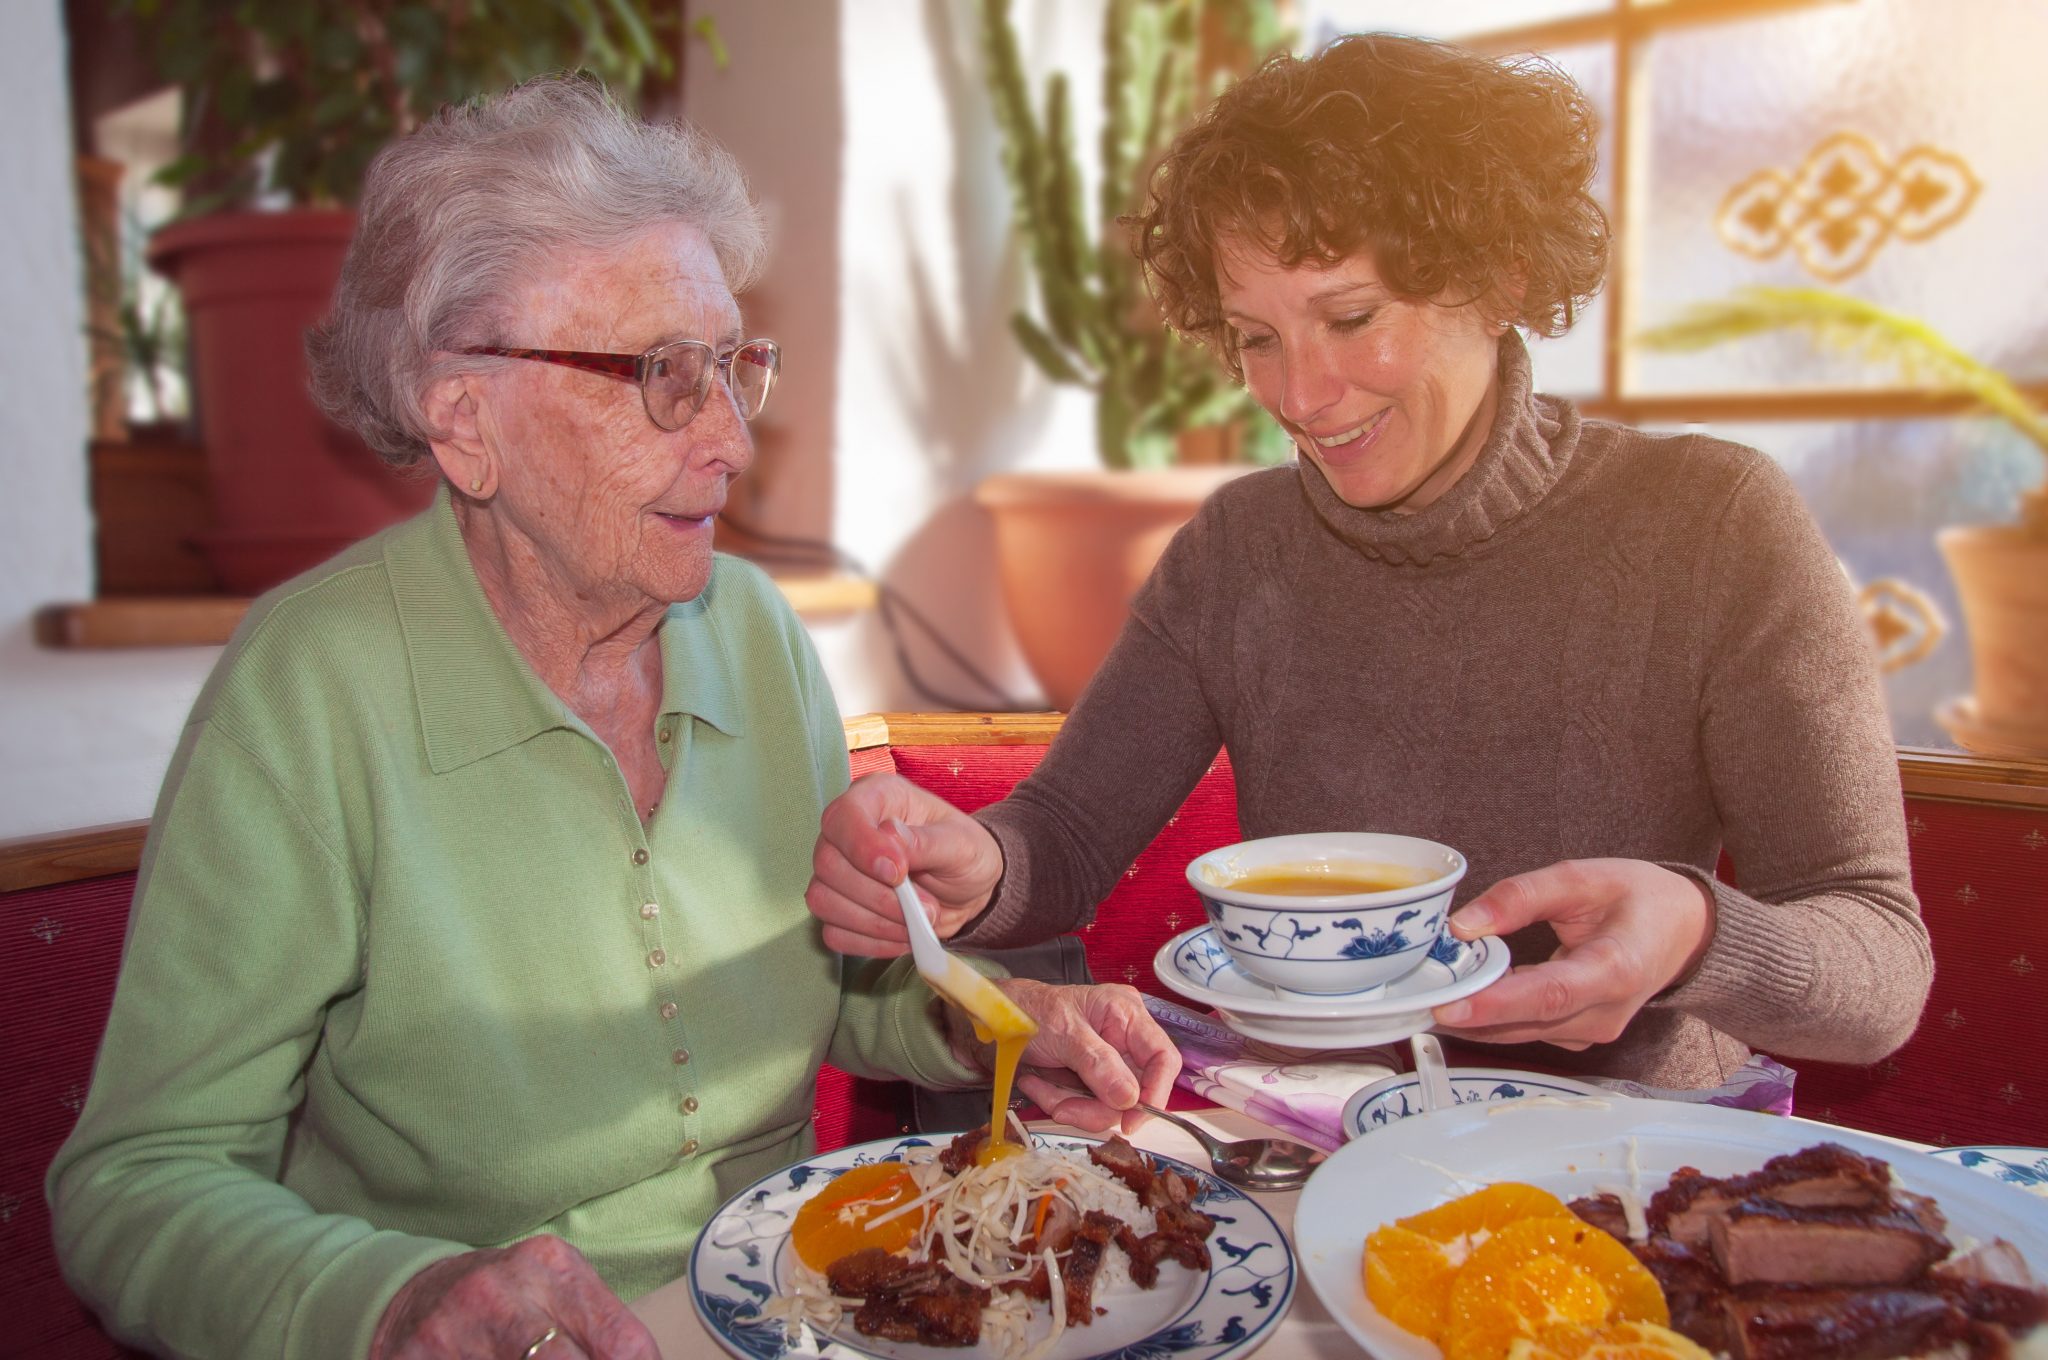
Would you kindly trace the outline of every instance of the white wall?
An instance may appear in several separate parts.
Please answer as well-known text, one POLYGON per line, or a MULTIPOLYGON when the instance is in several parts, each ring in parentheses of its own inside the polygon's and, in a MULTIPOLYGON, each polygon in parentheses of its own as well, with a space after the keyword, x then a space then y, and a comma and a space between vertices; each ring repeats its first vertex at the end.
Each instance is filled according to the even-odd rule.
MULTIPOLYGON (((751 321, 785 344, 787 377, 734 507, 774 532, 834 540, 880 573, 1016 698, 1036 690, 1006 630, 987 519, 968 497, 982 476, 1014 467, 1088 466, 1094 459, 1090 406, 1079 393, 1050 389, 1008 340, 1007 318, 1025 286, 1010 248, 1010 205, 984 79, 975 7, 949 0, 759 0, 717 9, 732 67, 717 72, 693 43, 685 76, 686 110, 741 158, 772 217, 778 244, 767 282, 742 302, 751 321)), ((36 649, 29 631, 35 607, 92 594, 84 447, 87 415, 60 0, 0 2, 0 117, 13 131, 0 144, 0 489, 0 838, 147 816, 183 719, 218 649, 69 653, 36 649)), ((1042 74, 1055 59, 1069 62, 1080 147, 1094 146, 1100 0, 1019 0, 1017 20, 1027 59, 1042 74)), ((867 614, 813 627, 844 712, 933 706, 906 681, 877 615, 867 614)), ((974 706, 996 706, 914 634, 908 641, 931 681, 974 706)))
MULTIPOLYGON (((836 331, 832 406, 822 429, 808 410, 802 439, 766 443, 756 473, 774 529, 831 536, 927 614, 948 639, 1019 699, 1035 693, 1004 622, 988 519, 968 497, 983 476, 1011 468, 1093 464, 1092 408, 1079 392, 1050 390, 1009 339, 1007 318, 1025 287, 1010 244, 1010 204, 983 72, 976 6, 941 0, 760 0, 717 14, 733 63, 723 73, 696 59, 684 87, 687 114, 742 155, 778 222, 777 255, 749 310, 771 310, 782 326, 836 331), (836 29, 836 80, 821 79, 809 59, 789 59, 786 35, 836 29), (837 262, 829 280, 816 262, 837 262)), ((1041 70, 1064 60, 1076 91, 1077 144, 1092 149, 1097 119, 1100 1, 1024 0, 1015 8, 1026 59, 1041 70)), ((904 678, 878 615, 813 627, 843 711, 932 707, 904 678)), ((950 669, 920 636, 907 641, 928 680, 972 706, 996 707, 996 699, 950 669)))
POLYGON ((0 140, 0 468, 0 838, 146 816, 185 715, 215 654, 215 648, 96 654, 45 651, 32 642, 32 611, 52 601, 89 598, 93 590, 85 450, 88 425, 82 307, 60 0, 9 0, 0 6, 0 140))

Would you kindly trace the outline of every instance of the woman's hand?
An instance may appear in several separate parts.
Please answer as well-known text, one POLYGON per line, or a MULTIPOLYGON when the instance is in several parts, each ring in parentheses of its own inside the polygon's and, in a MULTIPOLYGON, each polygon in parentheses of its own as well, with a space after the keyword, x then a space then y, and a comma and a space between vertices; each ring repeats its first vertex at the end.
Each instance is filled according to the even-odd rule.
MULTIPOLYGON (((1120 985, 1056 985, 1028 979, 1002 979, 995 984, 1035 1021, 1040 1028, 1024 1052, 1016 1089, 1055 1120, 1098 1132, 1118 1127, 1133 1133, 1147 1116, 1133 1108, 1139 1100, 1163 1108, 1182 1064, 1180 1054, 1148 1011, 1136 989, 1120 985)), ((956 1052, 981 1067, 992 1066, 992 1048, 975 1040, 965 1019, 950 1005, 945 1008, 956 1052)))
POLYGON ((661 1360, 659 1349, 647 1329, 600 1279, 581 1254, 559 1236, 537 1236, 505 1248, 474 1251, 436 1262, 409 1280, 387 1306, 372 1341, 369 1360, 440 1360, 481 1356, 517 1360, 553 1328, 557 1334, 535 1353, 534 1360, 661 1360))
POLYGON ((1715 916, 1711 891, 1695 880, 1642 860, 1601 859, 1564 862, 1497 882, 1450 917, 1449 930, 1461 940, 1508 933, 1538 921, 1550 922, 1560 944, 1547 962, 1516 968, 1484 991, 1434 1011, 1440 1029, 1464 1038, 1491 1043, 1549 1042, 1574 1051, 1616 1039, 1646 1001, 1695 967, 1713 936, 1715 916))
POLYGON ((948 802, 899 775, 880 773, 863 777, 826 807, 813 857, 813 877, 805 895, 810 910, 824 925, 823 942, 841 954, 889 958, 907 953, 908 941, 893 886, 908 872, 922 899, 938 908, 932 919, 938 937, 949 938, 984 909, 1004 870, 1000 849, 988 830, 948 802))

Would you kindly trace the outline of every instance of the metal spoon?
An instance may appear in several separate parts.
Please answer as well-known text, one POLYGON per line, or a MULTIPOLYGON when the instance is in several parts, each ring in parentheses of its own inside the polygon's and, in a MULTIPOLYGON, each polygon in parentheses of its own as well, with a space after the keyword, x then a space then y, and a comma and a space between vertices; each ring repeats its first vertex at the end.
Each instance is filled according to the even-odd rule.
POLYGON ((1225 1182, 1256 1194, 1300 1189, 1314 1168, 1328 1157, 1321 1149, 1283 1138, 1262 1138, 1234 1141, 1221 1141, 1185 1118, 1141 1102, 1137 1107, 1187 1131, 1208 1153, 1214 1173, 1225 1182))

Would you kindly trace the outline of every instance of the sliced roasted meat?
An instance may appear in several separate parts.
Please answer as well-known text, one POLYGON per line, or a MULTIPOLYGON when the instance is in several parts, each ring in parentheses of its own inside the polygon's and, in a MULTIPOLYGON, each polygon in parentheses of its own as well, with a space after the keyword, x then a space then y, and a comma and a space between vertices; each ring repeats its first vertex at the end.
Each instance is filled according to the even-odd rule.
POLYGON ((1626 1243, 1629 1239, 1627 1216, 1619 1198, 1610 1193, 1574 1199, 1567 1206, 1575 1217, 1626 1243))
POLYGON ((1730 1285, 1771 1284, 1801 1287, 1898 1286, 1914 1281, 1952 1249, 1946 1237, 1928 1230, 1909 1212, 1798 1207, 1766 1199, 1749 1199, 1709 1220, 1711 1253, 1722 1278, 1730 1285))
POLYGON ((947 1272, 933 1287, 911 1293, 880 1293, 869 1296, 853 1314, 856 1331, 888 1340, 944 1347, 969 1347, 979 1344, 982 1312, 992 1298, 989 1290, 968 1284, 947 1272))
POLYGON ((1729 1290, 1707 1255, 1695 1252, 1670 1238, 1654 1235, 1639 1243, 1621 1239, 1656 1279, 1666 1298, 1674 1328, 1710 1351, 1720 1352, 1728 1349, 1722 1303, 1729 1290))
POLYGON ((1646 1212, 1651 1228, 1696 1249, 1706 1243, 1712 1222, 1735 1205, 1755 1198, 1798 1207, 1831 1208, 1882 1208, 1890 1203, 1890 1174, 1888 1164, 1833 1143, 1823 1143, 1769 1160, 1759 1171, 1729 1178, 1708 1178, 1692 1168, 1682 1168, 1651 1201, 1646 1212))
POLYGON ((865 1297, 872 1293, 901 1291, 931 1285, 943 1271, 938 1265, 914 1263, 902 1256, 877 1247, 868 1247, 846 1255, 831 1263, 826 1272, 828 1283, 833 1293, 840 1297, 865 1297))
POLYGON ((1059 1254, 1066 1251, 1081 1224, 1082 1216, 1071 1204, 1056 1195, 1051 1197, 1044 1225, 1029 1247, 1033 1255, 1047 1248, 1059 1254))
POLYGON ((1728 1298, 1723 1302, 1726 1345, 1736 1360, 1879 1360, 1914 1355, 1967 1340, 1974 1325, 1938 1293, 1925 1290, 1886 1289, 1859 1291, 1770 1291, 1760 1296, 1728 1298))
POLYGON ((938 1264, 917 1264, 878 1248, 867 1248, 833 1261, 826 1274, 834 1295, 863 1299, 854 1316, 854 1327, 864 1335, 937 1346, 973 1346, 979 1343, 982 1309, 989 1303, 990 1291, 967 1284, 938 1264))
POLYGON ((976 1158, 989 1136, 989 1126, 985 1124, 958 1134, 939 1156, 940 1165, 949 1176, 956 1176, 974 1164, 976 1158))
POLYGON ((1115 1216, 1092 1209, 1084 1217, 1063 1266, 1067 1325, 1089 1325, 1095 1314, 1093 1292, 1104 1254, 1125 1224, 1115 1216))
POLYGON ((1928 1273, 1929 1282, 1967 1315, 1981 1323, 1994 1324, 2018 1334, 2048 1323, 2048 1293, 2033 1276, 2017 1249, 2001 1238, 1934 1266, 1928 1273))
POLYGON ((1198 1242, 1205 1242, 1215 1228, 1215 1220, 1184 1203, 1170 1202, 1155 1207, 1155 1220, 1161 1232, 1189 1237, 1198 1242))

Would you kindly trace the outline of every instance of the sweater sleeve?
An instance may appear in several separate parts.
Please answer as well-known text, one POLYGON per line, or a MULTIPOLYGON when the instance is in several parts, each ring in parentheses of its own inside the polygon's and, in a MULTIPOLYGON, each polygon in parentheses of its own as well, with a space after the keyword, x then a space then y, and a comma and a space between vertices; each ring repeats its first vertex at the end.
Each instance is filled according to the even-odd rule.
POLYGON ((1843 573, 1783 471, 1759 456, 1727 500, 1709 550, 1711 576, 1700 613, 1704 671, 1699 730, 1710 786, 1740 889, 1685 868, 1714 893, 1717 916, 1714 938, 1695 973, 1655 1003, 1689 1012, 1746 1043, 1784 1057, 1855 1063, 1873 1063, 1911 1037, 1932 982, 1932 955, 1910 881, 1900 784, 1876 663, 1843 573))
POLYGON ((1202 685, 1207 611, 1217 606, 1214 546, 1225 541, 1221 499, 1213 499, 1173 540, 1133 602, 1132 613, 1109 656, 1083 693, 1040 766, 1005 799, 974 815, 994 834, 1004 857, 1003 877, 990 907, 956 938, 975 948, 1007 948, 1039 942, 1085 925, 1123 872, 1177 810, 1208 768, 1221 746, 1221 726, 1202 685))
POLYGON ((288 1122, 303 1096, 302 1073, 318 1043, 329 999, 361 983, 359 897, 343 866, 256 757, 217 727, 190 728, 165 788, 132 915, 119 981, 85 1110, 48 1174, 54 1236, 67 1281, 123 1340, 191 1357, 351 1357, 363 1355, 389 1298, 418 1270, 467 1246, 377 1229, 360 1218, 320 1213, 281 1183, 288 1122))

